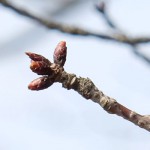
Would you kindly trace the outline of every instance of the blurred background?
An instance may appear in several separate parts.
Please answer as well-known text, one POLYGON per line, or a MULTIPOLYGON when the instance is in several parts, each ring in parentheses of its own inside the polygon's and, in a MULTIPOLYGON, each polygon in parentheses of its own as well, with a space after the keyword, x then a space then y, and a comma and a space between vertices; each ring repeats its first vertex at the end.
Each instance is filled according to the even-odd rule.
MULTIPOLYGON (((63 149, 68 150, 98 150, 100 149, 105 150, 116 149, 114 150, 150 149, 150 133, 115 115, 111 115, 106 112, 97 104, 86 100, 77 93, 72 90, 68 91, 62 88, 60 84, 55 84, 51 87, 45 90, 36 92, 28 90, 27 85, 34 79, 39 76, 31 72, 29 68, 30 60, 24 53, 27 51, 38 53, 52 60, 53 56, 53 52, 58 42, 64 40, 67 42, 68 51, 67 60, 65 66, 66 71, 77 74, 77 76, 88 77, 94 82, 96 86, 106 94, 114 98, 120 103, 141 114, 150 114, 150 65, 134 55, 130 47, 126 45, 106 40, 102 40, 94 37, 89 37, 69 35, 55 30, 50 30, 30 19, 20 15, 11 10, 0 5, 0 16, 1 20, 0 27, 0 150, 42 150, 40 149, 48 150, 50 149, 57 150, 63 149)), ((106 24, 100 13, 95 8, 96 0, 46 0, 42 1, 38 0, 14 0, 10 2, 22 7, 37 15, 63 23, 80 27, 84 29, 96 32, 108 33, 112 31, 106 24)), ((149 13, 150 1, 144 0, 143 1, 137 0, 133 1, 127 0, 107 0, 108 4, 108 12, 119 27, 128 34, 134 36, 146 36, 150 35, 150 22, 148 18, 149 13)), ((150 44, 141 44, 140 49, 145 55, 150 56, 150 44)))

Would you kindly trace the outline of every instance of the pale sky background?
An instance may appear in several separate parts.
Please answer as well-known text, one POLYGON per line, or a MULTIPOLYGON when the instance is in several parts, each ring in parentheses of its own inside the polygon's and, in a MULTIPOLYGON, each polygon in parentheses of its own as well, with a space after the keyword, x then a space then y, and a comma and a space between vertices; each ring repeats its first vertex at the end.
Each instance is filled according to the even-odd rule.
MULTIPOLYGON (((58 42, 64 39, 67 43, 68 51, 67 60, 65 66, 66 71, 77 74, 78 76, 89 77, 96 85, 100 89, 106 94, 116 99, 120 103, 141 114, 150 114, 150 66, 134 55, 129 47, 125 45, 90 37, 74 36, 62 33, 58 31, 50 30, 25 17, 19 15, 10 10, 5 8, 0 5, 0 16, 1 20, 0 25, 0 93, 0 150, 58 150, 62 149, 69 150, 108 150, 112 149, 119 150, 133 150, 150 149, 150 133, 115 115, 111 115, 107 113, 97 104, 86 100, 72 90, 68 91, 62 88, 60 84, 55 84, 51 87, 45 90, 37 92, 28 90, 27 86, 29 82, 38 77, 37 75, 31 72, 29 68, 30 60, 23 52, 29 51, 41 54, 52 60, 53 52, 58 42)), ((88 0, 82 0, 66 6, 61 7, 56 7, 56 2, 45 0, 46 5, 42 4, 34 0, 28 1, 28 5, 21 4, 25 7, 32 9, 36 12, 61 22, 78 26, 84 28, 99 32, 110 32, 100 14, 95 10, 94 5, 96 1, 88 0)), ((108 6, 109 12, 112 17, 120 27, 129 34, 134 36, 139 35, 150 35, 150 22, 149 18, 150 10, 150 1, 146 0, 111 0, 108 6)), ((149 54, 150 44, 143 44, 140 48, 145 54, 149 54)))

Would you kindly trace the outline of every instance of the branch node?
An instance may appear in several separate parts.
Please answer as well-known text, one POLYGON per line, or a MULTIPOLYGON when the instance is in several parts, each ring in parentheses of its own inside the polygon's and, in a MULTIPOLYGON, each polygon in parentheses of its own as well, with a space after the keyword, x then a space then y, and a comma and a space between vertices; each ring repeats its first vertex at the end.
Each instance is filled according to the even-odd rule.
POLYGON ((76 86, 77 78, 75 74, 67 74, 64 70, 64 73, 63 71, 61 75, 60 82, 61 82, 63 87, 69 90, 72 89, 76 89, 76 86))

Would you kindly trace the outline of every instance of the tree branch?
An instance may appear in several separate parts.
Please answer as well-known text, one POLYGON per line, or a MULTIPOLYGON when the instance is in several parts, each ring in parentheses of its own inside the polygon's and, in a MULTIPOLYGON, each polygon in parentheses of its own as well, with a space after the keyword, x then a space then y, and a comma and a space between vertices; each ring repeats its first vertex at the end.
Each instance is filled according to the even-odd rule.
POLYGON ((65 24, 58 23, 54 21, 47 20, 37 16, 26 10, 22 8, 16 6, 9 2, 10 1, 4 0, 0 0, 0 2, 2 5, 11 9, 19 14, 20 14, 27 17, 32 19, 36 21, 42 25, 50 29, 55 29, 65 33, 76 35, 87 36, 93 36, 102 39, 114 41, 129 44, 136 44, 150 42, 150 37, 138 37, 132 38, 134 37, 125 36, 117 34, 109 34, 95 33, 91 31, 85 30, 81 28, 76 27, 67 25, 65 24))
POLYGON ((99 90, 89 78, 76 77, 76 75, 74 74, 70 74, 64 71, 62 73, 61 71, 60 80, 59 78, 58 82, 62 83, 63 87, 69 90, 70 89, 72 89, 76 91, 86 99, 90 99, 94 102, 98 103, 104 110, 111 114, 115 114, 122 117, 127 120, 133 123, 138 126, 147 130, 150 131, 150 116, 148 115, 143 116, 127 108, 116 101, 115 99, 111 98, 103 93, 101 90, 99 90))
MULTIPOLYGON (((98 11, 102 16, 102 17, 105 21, 108 27, 112 29, 115 32, 117 32, 117 35, 121 37, 124 37, 128 39, 127 35, 119 28, 109 15, 107 11, 107 3, 105 1, 101 0, 100 0, 96 6, 96 8, 98 11)), ((131 49, 133 53, 134 54, 138 57, 145 61, 146 63, 150 64, 150 58, 139 52, 138 47, 138 45, 136 45, 141 43, 137 41, 137 42, 128 43, 131 47, 131 49)))
POLYGON ((62 41, 57 46, 54 52, 54 63, 52 63, 47 59, 41 55, 29 52, 25 53, 31 58, 31 64, 30 66, 31 70, 39 75, 43 76, 39 78, 34 80, 29 84, 28 88, 31 90, 42 90, 47 88, 51 86, 56 82, 62 83, 62 87, 63 87, 69 90, 72 89, 79 93, 81 95, 86 99, 88 100, 89 99, 96 103, 97 103, 106 111, 111 114, 115 114, 122 117, 127 120, 142 128, 147 129, 145 130, 150 131, 150 116, 148 115, 141 115, 127 108, 119 103, 114 99, 106 95, 94 85, 94 83, 88 78, 78 77, 74 74, 67 73, 64 69, 63 66, 65 62, 67 53, 66 42, 62 41))
POLYGON ((98 11, 102 16, 108 26, 114 30, 119 30, 119 29, 115 23, 114 23, 110 17, 107 12, 107 6, 105 1, 99 0, 99 1, 95 6, 98 11))

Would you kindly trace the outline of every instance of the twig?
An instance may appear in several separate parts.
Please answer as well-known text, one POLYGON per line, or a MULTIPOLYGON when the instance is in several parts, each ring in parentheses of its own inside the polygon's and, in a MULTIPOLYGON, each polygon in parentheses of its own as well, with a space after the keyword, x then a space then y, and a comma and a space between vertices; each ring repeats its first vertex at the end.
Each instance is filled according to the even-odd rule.
POLYGON ((98 11, 99 13, 100 11, 100 13, 105 21, 106 21, 107 25, 114 30, 115 29, 119 30, 119 29, 116 25, 111 19, 107 12, 106 6, 107 8, 106 2, 105 2, 101 0, 98 2, 99 3, 95 5, 95 6, 98 11))
POLYGON ((37 16, 26 10, 22 8, 16 6, 9 2, 10 1, 4 0, 0 0, 0 2, 2 5, 11 9, 19 14, 20 14, 29 18, 36 20, 37 22, 50 29, 55 29, 65 33, 76 35, 88 36, 92 36, 103 39, 108 40, 124 43, 129 44, 136 44, 150 42, 150 37, 138 37, 134 38, 127 36, 126 37, 122 35, 110 34, 95 33, 87 30, 82 29, 77 27, 71 26, 64 24, 58 23, 54 21, 47 20, 37 16))
POLYGON ((119 42, 128 44, 131 46, 134 53, 135 54, 139 57, 141 58, 148 63, 150 63, 150 59, 142 54, 143 53, 139 53, 138 50, 135 50, 135 45, 141 43, 150 42, 150 38, 145 38, 141 37, 137 38, 129 38, 128 36, 121 32, 121 31, 114 23, 109 16, 106 10, 105 5, 107 5, 103 2, 99 3, 99 5, 96 5, 97 10, 101 13, 103 17, 106 21, 109 27, 118 31, 119 31, 116 35, 110 34, 111 35, 103 34, 99 34, 95 33, 75 27, 71 26, 68 26, 63 24, 57 23, 53 21, 49 21, 45 19, 39 17, 35 15, 28 12, 28 11, 21 8, 17 7, 9 2, 5 0, 0 0, 0 3, 5 6, 24 16, 28 17, 35 20, 41 24, 47 27, 48 28, 52 29, 56 29, 62 32, 70 34, 86 36, 91 36, 98 37, 98 38, 110 40, 119 42))
MULTIPOLYGON (((106 22, 108 26, 109 27, 116 32, 117 32, 117 36, 118 35, 121 37, 127 38, 128 39, 127 35, 119 28, 109 15, 107 11, 107 7, 106 2, 100 0, 98 4, 96 5, 96 9, 99 11, 103 18, 106 22)), ((137 42, 128 43, 131 47, 132 52, 138 57, 145 61, 146 63, 150 64, 150 58, 146 56, 138 51, 138 47, 137 44, 141 43, 137 41, 137 42)))
POLYGON ((143 54, 139 52, 138 47, 135 45, 131 45, 132 50, 134 54, 142 59, 147 63, 150 64, 150 58, 143 54))
POLYGON ((69 90, 70 89, 72 89, 76 91, 86 99, 90 99, 94 102, 98 103, 104 110, 111 114, 115 114, 122 117, 127 120, 133 123, 138 126, 147 130, 150 131, 150 116, 148 115, 141 115, 127 108, 116 101, 115 99, 111 98, 103 93, 101 90, 99 90, 89 78, 81 78, 83 77, 77 78, 75 74, 70 74, 64 71, 65 72, 62 72, 60 76, 60 80, 58 82, 62 83, 63 87, 69 90))
MULTIPOLYGON (((92 36, 97 37, 102 39, 114 41, 128 44, 131 46, 136 44, 150 42, 150 38, 148 37, 144 37, 132 38, 122 33, 120 29, 115 25, 107 13, 106 8, 105 10, 105 5, 106 4, 102 3, 101 7, 97 7, 100 13, 101 12, 103 17, 106 21, 110 28, 117 30, 115 31, 120 31, 116 34, 105 34, 99 33, 99 34, 86 30, 76 27, 63 24, 52 21, 47 20, 37 16, 33 14, 28 11, 18 7, 5 0, 0 0, 0 2, 2 5, 7 7, 22 15, 32 19, 36 21, 41 24, 50 29, 55 29, 65 33, 76 35, 87 36, 92 36)), ((132 52, 144 60, 149 63, 150 63, 150 59, 142 54, 143 53, 138 53, 137 50, 132 52)), ((134 46, 132 49, 132 50, 134 49, 135 50, 134 46)))
POLYGON ((89 99, 97 103, 106 111, 111 114, 115 114, 122 117, 127 120, 142 128, 147 129, 145 130, 150 131, 150 116, 148 115, 141 115, 127 108, 119 103, 114 99, 106 95, 94 85, 94 83, 88 78, 77 77, 75 74, 71 74, 66 72, 63 67, 64 64, 66 59, 66 43, 62 40, 57 46, 54 53, 54 63, 51 63, 49 60, 42 56, 37 54, 28 52, 26 54, 32 59, 30 67, 32 71, 40 75, 42 75, 43 76, 39 78, 34 80, 29 84, 28 88, 32 90, 41 90, 45 89, 49 87, 56 82, 57 82, 61 83, 63 87, 69 90, 72 89, 79 93, 81 95, 86 99, 89 99))

